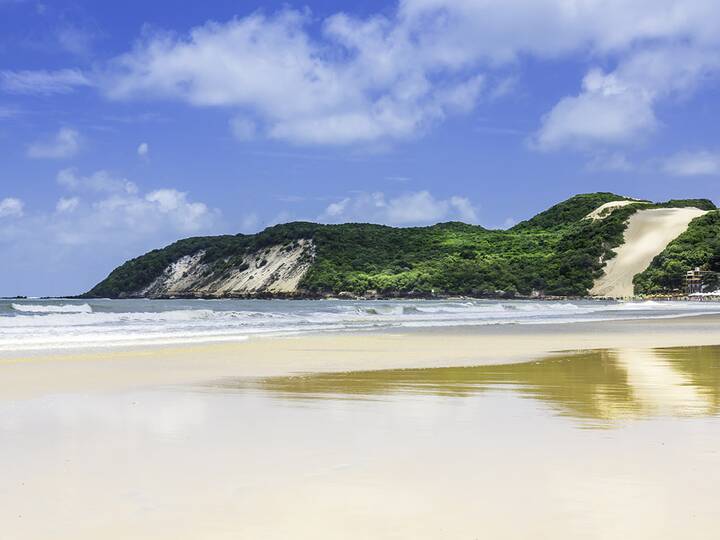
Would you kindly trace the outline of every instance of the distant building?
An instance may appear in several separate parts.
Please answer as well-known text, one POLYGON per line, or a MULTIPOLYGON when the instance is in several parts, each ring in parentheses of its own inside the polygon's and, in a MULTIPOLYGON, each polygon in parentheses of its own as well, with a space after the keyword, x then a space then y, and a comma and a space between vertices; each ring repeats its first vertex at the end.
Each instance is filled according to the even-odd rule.
POLYGON ((710 288, 717 280, 717 272, 701 270, 698 266, 693 269, 686 272, 685 277, 685 286, 686 294, 690 295, 693 294, 701 294, 705 292, 705 288, 709 286, 710 288))
POLYGON ((687 294, 690 294, 702 292, 702 272, 697 266, 695 269, 687 271, 685 277, 685 290, 687 294))

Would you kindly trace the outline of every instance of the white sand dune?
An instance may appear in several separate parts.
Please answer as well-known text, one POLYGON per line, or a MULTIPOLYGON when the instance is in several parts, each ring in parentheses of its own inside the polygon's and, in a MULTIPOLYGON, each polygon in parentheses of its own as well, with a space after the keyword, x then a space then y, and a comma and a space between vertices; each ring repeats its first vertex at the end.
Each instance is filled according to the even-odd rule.
POLYGON ((669 243, 685 231, 692 220, 707 212, 696 208, 662 208, 638 211, 630 217, 624 236, 624 244, 615 250, 617 255, 606 264, 604 275, 596 280, 589 294, 596 296, 619 298, 633 297, 634 293, 633 277, 647 268, 654 257, 661 253, 669 243))
POLYGON ((642 201, 631 199, 627 199, 625 200, 611 201, 600 206, 586 216, 584 219, 601 220, 607 217, 616 209, 632 204, 649 204, 642 201))

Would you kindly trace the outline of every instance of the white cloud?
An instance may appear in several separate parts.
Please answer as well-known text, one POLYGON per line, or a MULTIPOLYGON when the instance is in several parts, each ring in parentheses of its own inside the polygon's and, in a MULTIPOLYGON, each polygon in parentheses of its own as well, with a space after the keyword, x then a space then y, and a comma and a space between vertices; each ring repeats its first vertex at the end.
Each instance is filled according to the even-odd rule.
POLYGON ((61 213, 71 213, 75 211, 79 205, 80 201, 78 197, 73 197, 67 198, 63 197, 58 200, 56 207, 56 212, 61 213))
POLYGON ((81 138, 79 132, 70 128, 64 127, 59 130, 57 134, 48 139, 38 141, 30 145, 27 150, 28 157, 39 159, 61 159, 74 156, 79 151, 81 144, 81 138))
POLYGON ((681 152, 674 155, 665 160, 663 164, 663 170, 668 174, 679 176, 720 175, 720 153, 703 150, 692 152, 681 152))
POLYGON ((10 197, 0 200, 0 218, 11 217, 22 217, 24 214, 24 203, 19 199, 10 197))
POLYGON ((564 147, 587 148, 595 145, 622 144, 638 141, 658 128, 659 122, 654 111, 658 101, 673 96, 683 97, 691 92, 708 74, 720 69, 720 55, 714 50, 675 46, 649 49, 634 53, 622 61, 612 74, 593 68, 585 76, 580 94, 563 98, 543 119, 541 127, 532 143, 541 150, 552 150, 564 147))
MULTIPOLYGON (((483 78, 477 74, 458 74, 435 85, 426 66, 415 61, 409 37, 387 19, 356 20, 341 14, 325 20, 321 39, 313 39, 308 32, 309 18, 304 13, 286 10, 272 16, 254 15, 224 23, 210 23, 194 29, 186 39, 162 34, 149 37, 131 52, 116 59, 103 82, 105 92, 112 98, 155 96, 176 98, 197 106, 214 106, 251 109, 264 123, 263 133, 272 138, 304 143, 344 144, 414 136, 428 125, 455 111, 472 110, 482 88, 483 78)), ((254 124, 242 119, 231 122, 234 133, 243 140, 257 133, 254 124)))
POLYGON ((31 94, 40 95, 65 94, 74 91, 77 87, 90 86, 91 82, 81 71, 74 69, 63 69, 58 71, 36 70, 12 71, 6 70, 0 71, 0 89, 6 92, 16 94, 31 94))
MULTIPOLYGON (((190 194, 171 188, 145 192, 138 190, 130 193, 122 190, 109 191, 95 191, 89 188, 81 203, 77 197, 67 196, 58 200, 54 208, 47 211, 26 212, 21 217, 22 207, 18 202, 0 202, 1 211, 23 219, 3 219, 0 225, 0 248, 5 256, 2 271, 2 284, 7 294, 65 294, 82 292, 106 276, 111 269, 132 257, 191 235, 217 234, 221 232, 222 218, 220 211, 191 198, 190 194), (60 283, 56 278, 59 272, 66 277, 60 283)), ((76 175, 79 179, 105 176, 94 172, 88 175, 76 175)), ((124 185, 124 178, 114 178, 113 185, 124 185)))
POLYGON ((179 231, 186 232, 195 232, 209 226, 215 217, 206 204, 198 202, 192 202, 188 200, 187 193, 178 191, 174 189, 162 189, 148 193, 145 197, 145 201, 149 202, 153 206, 153 210, 165 215, 174 225, 179 231))
MULTIPOLYGON (((85 189, 91 198, 81 206, 79 197, 63 197, 57 201, 54 214, 33 214, 28 221, 27 228, 16 232, 41 239, 43 243, 71 246, 96 246, 103 249, 115 246, 132 245, 146 241, 162 242, 192 233, 211 232, 219 222, 220 212, 201 202, 191 200, 187 193, 169 188, 142 193, 135 184, 121 177, 116 177, 105 171, 100 171, 84 176, 71 169, 65 169, 58 174, 62 186, 72 190, 85 189)), ((17 216, 22 214, 21 202, 7 203, 17 216)))
POLYGON ((76 168, 67 168, 59 171, 56 178, 58 184, 70 190, 89 191, 104 193, 116 193, 135 194, 139 191, 137 185, 125 178, 118 177, 105 170, 99 170, 87 176, 80 175, 76 168))
POLYGON ((323 213, 318 219, 327 222, 369 222, 393 225, 426 224, 450 219, 454 219, 468 222, 477 222, 477 213, 470 201, 466 198, 455 196, 448 199, 438 199, 427 191, 420 191, 389 198, 382 192, 368 193, 359 193, 351 197, 347 197, 328 205, 323 213))
POLYGON ((453 196, 450 200, 450 207, 455 210, 456 214, 461 221, 472 223, 476 223, 478 219, 476 210, 468 198, 453 196))
POLYGON ((148 143, 144 142, 138 146, 137 150, 137 154, 141 157, 147 157, 149 153, 149 147, 148 143))
MULTIPOLYGON (((545 149, 571 145, 576 139, 591 142, 624 142, 658 127, 654 106, 674 89, 673 77, 695 83, 702 79, 700 71, 682 70, 689 54, 716 56, 720 38, 720 3, 711 0, 588 0, 582 2, 562 0, 400 0, 395 11, 360 18, 340 13, 325 18, 316 30, 308 13, 287 9, 270 16, 255 14, 223 23, 211 22, 195 28, 187 35, 149 34, 129 52, 117 58, 101 77, 100 85, 111 98, 170 97, 194 105, 252 112, 261 127, 242 119, 230 124, 242 141, 260 132, 269 137, 299 143, 322 144, 368 143, 381 139, 414 137, 452 112, 471 112, 481 95, 488 72, 512 65, 525 55, 543 59, 579 54, 620 59, 621 67, 611 73, 589 72, 580 95, 563 99, 546 118, 535 142, 545 149), (656 50, 653 70, 637 68, 644 52, 656 50), (666 70, 671 79, 660 80, 663 56, 670 55, 666 70), (651 76, 648 82, 632 75, 633 71, 651 76)), ((500 73, 507 83, 489 87, 488 100, 511 91, 515 77, 500 73)))
POLYGON ((586 76, 583 82, 583 91, 577 96, 564 98, 543 118, 542 125, 535 142, 541 150, 551 150, 565 146, 580 147, 595 143, 622 143, 632 141, 637 137, 655 129, 657 122, 652 106, 652 96, 640 89, 629 88, 620 84, 614 74, 606 75, 598 70, 592 70, 586 76))

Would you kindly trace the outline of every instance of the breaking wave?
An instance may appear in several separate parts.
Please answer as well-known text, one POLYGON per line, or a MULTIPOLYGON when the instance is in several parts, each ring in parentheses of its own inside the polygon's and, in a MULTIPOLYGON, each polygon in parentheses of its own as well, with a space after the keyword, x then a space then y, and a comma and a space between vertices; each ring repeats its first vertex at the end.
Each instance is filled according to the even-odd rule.
POLYGON ((13 310, 24 313, 91 313, 93 308, 88 304, 71 304, 49 305, 23 304, 13 303, 11 305, 13 310))
POLYGON ((140 344, 186 343, 242 340, 252 336, 334 331, 360 331, 366 329, 418 328, 483 325, 570 323, 609 320, 665 318, 707 313, 720 313, 720 303, 700 302, 645 302, 577 301, 572 302, 473 300, 383 301, 181 300, 93 300, 83 304, 58 301, 38 303, 0 301, 0 351, 35 349, 126 346, 140 344))

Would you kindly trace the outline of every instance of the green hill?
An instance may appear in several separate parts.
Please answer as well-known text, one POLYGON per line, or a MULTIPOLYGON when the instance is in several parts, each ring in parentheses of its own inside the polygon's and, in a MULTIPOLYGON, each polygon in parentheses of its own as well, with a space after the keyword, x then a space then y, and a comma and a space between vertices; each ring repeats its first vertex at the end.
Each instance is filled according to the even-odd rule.
MULTIPOLYGON (((585 295, 618 245, 622 243, 627 219, 640 208, 649 208, 648 203, 629 204, 613 211, 600 220, 582 219, 604 203, 627 199, 611 193, 594 193, 575 196, 508 230, 492 230, 456 222, 442 223, 427 227, 398 228, 368 224, 326 225, 298 222, 274 226, 254 235, 203 237, 185 239, 132 260, 119 267, 85 295, 93 297, 154 296, 308 296, 336 295, 342 292, 396 296, 443 294, 470 295, 585 295)), ((662 206, 703 205, 714 208, 710 201, 670 201, 662 206)), ((656 277, 648 277, 655 287, 656 277)))

